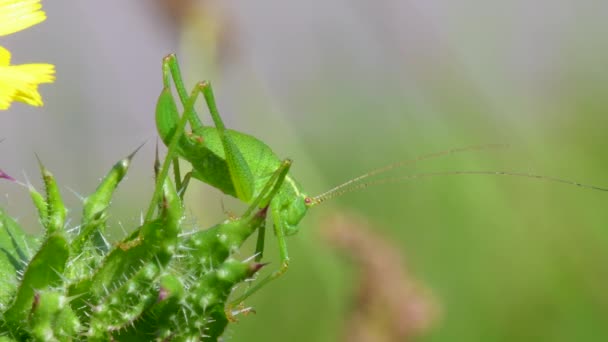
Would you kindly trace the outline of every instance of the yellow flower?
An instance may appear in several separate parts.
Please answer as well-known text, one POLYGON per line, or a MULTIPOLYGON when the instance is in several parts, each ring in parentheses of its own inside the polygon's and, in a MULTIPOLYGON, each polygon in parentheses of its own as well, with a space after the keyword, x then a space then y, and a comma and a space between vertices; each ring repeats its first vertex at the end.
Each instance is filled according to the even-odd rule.
MULTIPOLYGON (((11 53, 0 45, 0 110, 4 110, 9 108, 12 101, 20 101, 35 106, 42 106, 43 104, 41 96, 38 91, 38 84, 43 83, 49 83, 54 81, 54 66, 49 64, 34 64, 10 65, 11 53)), ((0 0, 0 36, 6 35, 17 32, 39 23, 46 19, 46 15, 41 9, 40 0, 0 0)))

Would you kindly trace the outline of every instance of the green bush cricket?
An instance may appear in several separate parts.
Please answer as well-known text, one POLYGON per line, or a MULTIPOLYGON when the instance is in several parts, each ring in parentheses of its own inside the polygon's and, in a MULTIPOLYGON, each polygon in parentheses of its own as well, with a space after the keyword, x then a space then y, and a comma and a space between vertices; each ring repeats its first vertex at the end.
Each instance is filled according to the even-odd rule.
MULTIPOLYGON (((241 132, 226 129, 217 108, 211 84, 207 81, 198 83, 189 96, 184 86, 176 56, 172 54, 164 58, 162 67, 164 86, 158 101, 156 111, 157 126, 160 137, 169 148, 169 156, 174 153, 189 162, 194 169, 181 181, 177 159, 172 159, 176 181, 183 194, 191 176, 249 204, 258 197, 264 197, 259 203, 260 209, 269 206, 272 217, 274 232, 278 242, 281 263, 279 269, 258 283, 233 302, 238 303, 260 288, 269 281, 278 277, 286 271, 289 265, 289 257, 285 237, 297 233, 299 223, 309 208, 335 196, 372 185, 440 175, 461 175, 474 174, 503 175, 543 179, 603 191, 608 189, 567 180, 527 173, 499 171, 454 171, 412 174, 404 176, 367 181, 368 177, 374 176, 395 168, 413 164, 419 161, 466 151, 505 147, 505 145, 493 144, 465 147, 424 155, 411 160, 401 161, 366 173, 348 181, 318 196, 310 197, 302 189, 300 185, 289 173, 292 162, 288 159, 281 160, 265 143, 254 137, 241 132), (205 126, 195 112, 194 105, 200 93, 203 95, 215 127, 205 126), (172 92, 172 78, 185 113, 180 117, 172 92), (269 193, 261 191, 273 181, 275 190, 269 193), (191 125, 191 133, 184 133, 187 124, 191 125)), ((264 229, 260 226, 256 251, 256 260, 261 259, 264 248, 264 229)))

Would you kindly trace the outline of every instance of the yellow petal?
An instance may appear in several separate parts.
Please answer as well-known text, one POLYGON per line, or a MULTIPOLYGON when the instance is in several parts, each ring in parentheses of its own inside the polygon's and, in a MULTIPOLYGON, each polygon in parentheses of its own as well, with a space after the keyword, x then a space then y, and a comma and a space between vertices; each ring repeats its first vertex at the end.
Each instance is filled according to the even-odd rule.
POLYGON ((9 65, 11 56, 10 51, 0 46, 0 66, 7 66, 9 65))
POLYGON ((9 108, 12 101, 17 91, 15 88, 7 87, 6 88, 4 84, 1 80, 0 83, 0 110, 5 110, 9 108))
MULTIPOLYGON (((42 83, 49 83, 54 81, 54 66, 49 64, 34 64, 12 65, 4 65, 0 64, 0 110, 9 108, 12 101, 20 101, 35 106, 42 106, 43 104, 41 96, 38 91, 38 85, 42 83)), ((0 46, 0 61, 2 58, 2 50, 7 51, 0 46)), ((8 56, 10 59, 10 52, 8 56)))
POLYGON ((7 35, 25 29, 46 20, 46 14, 41 10, 42 6, 39 0, 0 0, 0 36, 7 35))
MULTIPOLYGON (((17 89, 9 84, 0 79, 0 110, 5 110, 9 108, 12 101, 17 91, 17 89)), ((11 58, 10 52, 6 49, 0 46, 0 68, 8 66, 10 61, 10 56, 11 58)))

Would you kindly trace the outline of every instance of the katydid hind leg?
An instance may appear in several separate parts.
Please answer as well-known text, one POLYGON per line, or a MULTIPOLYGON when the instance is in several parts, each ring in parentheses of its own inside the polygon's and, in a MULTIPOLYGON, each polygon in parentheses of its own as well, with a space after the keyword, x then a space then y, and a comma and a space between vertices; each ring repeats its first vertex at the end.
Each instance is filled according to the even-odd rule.
MULTIPOLYGON (((215 123, 219 123, 221 128, 217 128, 221 138, 228 167, 228 171, 238 198, 244 201, 248 202, 253 198, 254 179, 250 169, 241 152, 225 129, 218 112, 213 97, 213 92, 210 96, 208 92, 210 85, 208 82, 198 82, 184 105, 184 116, 187 113, 194 113, 194 105, 200 94, 202 93, 208 105, 215 123), (211 95, 211 103, 209 98, 211 95)), ((184 180, 184 191, 190 180, 192 173, 191 171, 184 180)))
MULTIPOLYGON (((164 142, 167 146, 167 154, 161 168, 156 167, 156 184, 152 199, 145 216, 146 221, 151 219, 157 202, 161 194, 164 180, 168 174, 170 165, 174 162, 178 153, 179 146, 183 143, 183 135, 187 122, 188 116, 184 114, 180 118, 173 95, 170 88, 170 61, 174 60, 175 56, 171 55, 166 57, 163 63, 163 79, 164 87, 158 99, 156 109, 156 119, 158 132, 164 142)), ((195 101, 198 96, 199 92, 196 87, 192 94, 187 100, 184 109, 187 113, 188 108, 192 108, 195 101)))
POLYGON ((184 178, 181 182, 180 186, 178 189, 178 193, 180 197, 181 200, 183 200, 186 190, 191 180, 193 171, 189 171, 189 172, 185 174, 184 178))
POLYGON ((246 161, 241 151, 232 138, 229 132, 227 131, 217 108, 215 99, 210 82, 201 82, 201 89, 211 116, 217 130, 224 149, 225 156, 231 178, 237 197, 242 200, 248 202, 252 199, 254 190, 254 177, 249 166, 246 161))
MULTIPOLYGON (((185 128, 185 123, 189 116, 188 113, 194 114, 194 105, 198 98, 199 94, 203 94, 210 108, 214 122, 218 124, 218 130, 225 154, 226 162, 231 181, 234 187, 236 193, 236 197, 248 203, 253 198, 254 184, 254 177, 238 146, 233 142, 231 137, 225 129, 215 105, 212 92, 210 93, 209 83, 205 82, 199 82, 194 88, 190 96, 184 101, 184 115, 180 118, 174 104, 157 113, 157 125, 164 128, 159 131, 166 143, 171 140, 171 137, 177 134, 178 129, 181 133, 185 128)), ((171 68, 177 66, 176 60, 167 57, 163 65, 165 88, 165 92, 170 85, 169 75, 171 68)), ((174 82, 181 85, 181 78, 174 76, 174 82)), ((182 144, 183 142, 175 143, 182 144)))
MULTIPOLYGON (((164 86, 170 88, 169 76, 173 77, 174 84, 181 102, 185 109, 189 97, 182 78, 180 68, 175 54, 170 54, 163 59, 163 78, 164 86)), ((190 110, 185 110, 185 112, 188 116, 188 120, 193 130, 195 131, 204 126, 193 106, 190 110)))
POLYGON ((170 62, 175 60, 166 56, 163 66, 163 76, 164 88, 159 97, 156 113, 157 124, 161 137, 167 146, 168 151, 159 174, 152 202, 147 211, 146 218, 150 219, 153 213, 153 205, 159 197, 162 185, 162 182, 167 175, 169 170, 169 165, 177 160, 174 156, 178 154, 178 146, 184 143, 184 133, 188 117, 187 113, 192 111, 198 97, 202 89, 201 83, 196 85, 187 99, 184 105, 184 114, 180 117, 177 110, 173 96, 170 90, 170 85, 169 74, 170 62))
MULTIPOLYGON (((234 187, 236 193, 236 197, 248 203, 252 198, 254 190, 254 177, 241 151, 235 143, 230 135, 226 130, 216 105, 212 89, 209 82, 198 82, 190 96, 183 97, 180 90, 183 89, 183 84, 176 59, 170 55, 164 62, 163 68, 164 76, 165 88, 170 87, 169 75, 172 75, 182 102, 184 107, 184 114, 189 121, 192 129, 195 131, 203 125, 199 122, 193 122, 191 118, 195 117, 200 121, 194 110, 194 106, 199 94, 203 94, 221 141, 231 181, 234 187)), ((178 115, 174 113, 171 117, 160 120, 163 127, 174 125, 177 120, 178 115)), ((166 132, 173 132, 175 128, 171 127, 170 129, 165 129, 166 132)))

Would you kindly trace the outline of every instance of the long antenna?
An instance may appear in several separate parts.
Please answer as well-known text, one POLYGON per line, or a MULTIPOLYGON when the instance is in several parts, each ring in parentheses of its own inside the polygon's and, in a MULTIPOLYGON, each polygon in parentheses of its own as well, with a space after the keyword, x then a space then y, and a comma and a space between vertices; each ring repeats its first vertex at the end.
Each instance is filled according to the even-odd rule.
POLYGON ((530 178, 565 184, 600 191, 608 192, 608 188, 586 184, 575 181, 523 172, 499 171, 440 171, 436 172, 420 173, 396 177, 379 179, 366 182, 353 184, 347 187, 341 186, 335 190, 327 192, 312 199, 312 204, 318 204, 327 200, 349 192, 360 190, 372 185, 393 183, 405 181, 413 179, 437 176, 464 175, 490 175, 509 176, 530 178))
POLYGON ((464 152, 477 151, 491 149, 508 148, 509 144, 484 144, 482 145, 475 145, 451 149, 441 151, 422 155, 412 159, 399 161, 367 172, 359 176, 345 182, 315 197, 312 203, 316 203, 318 198, 322 198, 333 193, 339 192, 340 189, 346 188, 350 188, 352 184, 357 183, 365 179, 378 174, 386 172, 393 169, 410 165, 413 165, 421 161, 432 159, 464 152))

